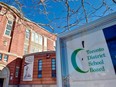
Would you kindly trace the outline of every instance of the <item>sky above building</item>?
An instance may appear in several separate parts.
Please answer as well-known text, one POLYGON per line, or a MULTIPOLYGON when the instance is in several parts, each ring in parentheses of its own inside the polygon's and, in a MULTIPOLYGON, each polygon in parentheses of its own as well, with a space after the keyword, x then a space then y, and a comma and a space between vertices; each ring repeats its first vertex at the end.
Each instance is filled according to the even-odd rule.
POLYGON ((59 33, 64 32, 68 30, 71 30, 76 29, 80 26, 86 23, 87 21, 90 22, 104 16, 114 12, 116 12, 116 4, 111 0, 41 0, 43 3, 40 2, 40 0, 0 0, 0 1, 12 6, 16 7, 19 11, 21 8, 21 11, 25 17, 32 21, 33 21, 40 25, 49 31, 53 33, 59 33), (81 2, 84 1, 84 3, 81 2), (87 16, 87 20, 86 18, 87 16))

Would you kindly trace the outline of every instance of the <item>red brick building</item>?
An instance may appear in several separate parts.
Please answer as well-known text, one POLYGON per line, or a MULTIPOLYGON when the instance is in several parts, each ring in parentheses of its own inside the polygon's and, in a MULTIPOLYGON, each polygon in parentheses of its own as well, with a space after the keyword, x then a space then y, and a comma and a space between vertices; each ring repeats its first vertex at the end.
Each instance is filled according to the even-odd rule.
MULTIPOLYGON (((21 68, 23 55, 31 53, 40 52, 49 51, 53 51, 55 50, 54 46, 55 46, 56 35, 52 34, 41 27, 35 23, 28 20, 29 19, 23 18, 22 17, 22 16, 18 11, 17 9, 11 6, 9 6, 3 3, 4 4, 0 4, 0 40, 0 85, 3 85, 3 87, 11 87, 18 86, 16 85, 20 84, 20 71, 22 70, 21 68)), ((21 84, 23 84, 25 83, 21 81, 21 84)))
POLYGON ((20 82, 20 87, 31 87, 29 86, 34 87, 56 87, 56 56, 55 51, 45 51, 47 52, 42 52, 29 54, 24 56, 22 63, 21 75, 20 82), (25 79, 24 77, 25 75, 24 70, 25 70, 27 66, 24 65, 27 64, 25 60, 29 58, 29 57, 32 58, 30 57, 34 58, 33 64, 31 68, 31 70, 29 70, 30 75, 32 73, 32 78, 30 81, 30 78, 25 79), (32 72, 31 71, 32 69, 32 72))

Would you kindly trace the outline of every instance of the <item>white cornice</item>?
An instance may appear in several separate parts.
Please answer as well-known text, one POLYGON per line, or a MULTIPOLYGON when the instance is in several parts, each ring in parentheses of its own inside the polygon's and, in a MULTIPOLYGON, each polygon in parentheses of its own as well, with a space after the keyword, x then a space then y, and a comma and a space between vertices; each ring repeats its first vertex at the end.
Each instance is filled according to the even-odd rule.
POLYGON ((1 53, 9 55, 14 56, 21 58, 23 58, 23 56, 19 56, 16 54, 7 52, 0 50, 0 54, 1 53))

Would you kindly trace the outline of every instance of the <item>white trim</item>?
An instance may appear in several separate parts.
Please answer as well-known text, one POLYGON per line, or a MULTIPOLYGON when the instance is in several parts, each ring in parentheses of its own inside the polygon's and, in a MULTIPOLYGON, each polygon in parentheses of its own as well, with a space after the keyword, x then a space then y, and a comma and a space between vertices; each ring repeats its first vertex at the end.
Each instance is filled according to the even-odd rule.
POLYGON ((5 31, 3 36, 8 38, 11 39, 11 36, 5 35, 5 31))
POLYGON ((24 45, 29 45, 29 43, 24 42, 24 45))
POLYGON ((16 54, 3 51, 0 50, 0 54, 1 53, 9 55, 14 56, 21 58, 23 58, 23 56, 19 56, 16 54))
POLYGON ((5 36, 9 38, 11 38, 11 32, 13 28, 13 24, 14 20, 9 19, 5 19, 7 20, 5 27, 5 28, 3 36, 5 36), (5 34, 7 26, 9 20, 13 22, 12 23, 11 29, 12 28, 10 32, 10 35, 7 35, 5 34))
POLYGON ((7 75, 0 76, 0 78, 3 78, 4 79, 3 86, 4 87, 8 87, 9 83, 10 71, 6 66, 7 65, 0 64, 0 67, 4 67, 2 68, 5 69, 7 71, 7 75))
MULTIPOLYGON (((48 39, 52 41, 56 41, 56 40, 49 38, 53 36, 48 36, 42 35, 43 37, 47 37, 48 39)), ((56 35, 56 37, 57 37, 57 36, 56 35)))

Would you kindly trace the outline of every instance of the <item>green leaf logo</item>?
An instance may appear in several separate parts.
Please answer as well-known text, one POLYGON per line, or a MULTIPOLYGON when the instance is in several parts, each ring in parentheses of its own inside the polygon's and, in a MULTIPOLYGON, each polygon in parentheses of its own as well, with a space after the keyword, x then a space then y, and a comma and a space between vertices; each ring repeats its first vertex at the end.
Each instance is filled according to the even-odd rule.
POLYGON ((79 68, 78 64, 76 62, 76 55, 81 51, 85 49, 80 48, 78 49, 77 49, 72 53, 71 57, 71 61, 74 68, 77 72, 84 73, 86 73, 90 70, 85 71, 79 68))

